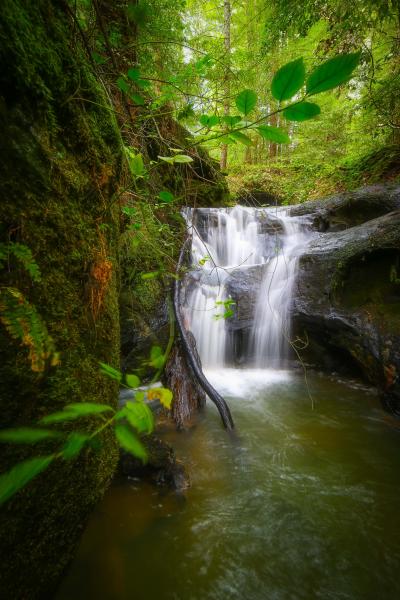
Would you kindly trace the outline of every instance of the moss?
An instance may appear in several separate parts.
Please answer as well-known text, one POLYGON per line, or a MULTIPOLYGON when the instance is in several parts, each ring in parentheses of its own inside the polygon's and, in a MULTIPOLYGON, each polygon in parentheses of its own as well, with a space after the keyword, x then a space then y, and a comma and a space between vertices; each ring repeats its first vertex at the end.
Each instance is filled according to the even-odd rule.
MULTIPOLYGON (((77 41, 62 2, 6 0, 2 4, 0 27, 0 50, 1 70, 0 124, 2 131, 0 154, 1 238, 27 244, 42 270, 42 281, 34 285, 17 270, 1 273, 2 284, 17 286, 39 310, 61 354, 61 365, 40 376, 30 371, 25 351, 1 329, 0 334, 0 375, 4 392, 0 402, 3 426, 28 424, 70 402, 83 400, 116 404, 117 392, 114 382, 105 381, 98 371, 98 360, 119 365, 118 272, 118 217, 111 202, 121 175, 122 161, 120 136, 111 112, 100 105, 107 103, 103 90, 95 78, 77 41), (113 265, 111 278, 103 282, 96 280, 94 267, 107 260, 113 265)), ((90 450, 72 463, 59 462, 32 482, 2 508, 0 519, 2 565, 0 574, 2 598, 42 598, 47 595, 70 559, 89 511, 107 486, 116 464, 117 453, 113 437, 105 433, 101 450, 97 454, 90 450)), ((3 472, 24 457, 31 454, 31 450, 6 447, 2 453, 0 467, 3 472)))

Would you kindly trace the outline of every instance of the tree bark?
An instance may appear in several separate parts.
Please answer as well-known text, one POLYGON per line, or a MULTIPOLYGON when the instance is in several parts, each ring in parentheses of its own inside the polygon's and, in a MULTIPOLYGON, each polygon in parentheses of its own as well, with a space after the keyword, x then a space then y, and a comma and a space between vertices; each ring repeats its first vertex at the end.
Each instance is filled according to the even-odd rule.
MULTIPOLYGON (((224 116, 229 116, 230 112, 230 65, 231 43, 231 7, 230 0, 224 0, 224 38, 225 60, 225 65, 224 86, 223 90, 224 94, 224 116)), ((221 147, 221 151, 220 166, 222 170, 226 169, 228 156, 228 145, 224 143, 221 147)))

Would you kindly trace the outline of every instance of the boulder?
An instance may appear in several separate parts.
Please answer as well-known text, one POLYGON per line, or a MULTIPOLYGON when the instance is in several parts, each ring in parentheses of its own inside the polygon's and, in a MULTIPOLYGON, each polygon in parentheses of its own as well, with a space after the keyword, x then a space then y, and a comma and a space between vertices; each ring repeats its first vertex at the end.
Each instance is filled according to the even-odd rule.
MULTIPOLYGON (((351 372, 357 371, 382 390, 385 404, 396 413, 400 408, 400 209, 354 226, 348 219, 348 228, 342 231, 324 233, 312 241, 300 260, 293 301, 293 322, 295 334, 308 339, 308 346, 303 352, 303 358, 319 366, 351 372)), ((387 198, 383 200, 382 207, 391 208, 399 199, 398 191, 389 186, 387 198)), ((319 202, 315 213, 328 215, 329 223, 338 222, 331 204, 328 210, 319 202)), ((371 194, 371 188, 366 189, 365 220, 374 206, 378 208, 371 194)), ((362 194, 360 189, 357 194, 348 196, 350 205, 361 202, 362 194)), ((347 211, 345 202, 336 202, 338 214, 344 215, 347 211)), ((362 207, 360 203, 359 210, 353 213, 356 224, 361 218, 362 207)), ((295 207, 296 214, 302 207, 295 207)))
POLYGON ((400 186, 396 184, 380 184, 357 189, 356 191, 342 193, 318 200, 306 202, 292 207, 289 213, 293 216, 311 215, 314 228, 321 232, 332 231, 339 231, 356 226, 389 213, 400 208, 400 186))

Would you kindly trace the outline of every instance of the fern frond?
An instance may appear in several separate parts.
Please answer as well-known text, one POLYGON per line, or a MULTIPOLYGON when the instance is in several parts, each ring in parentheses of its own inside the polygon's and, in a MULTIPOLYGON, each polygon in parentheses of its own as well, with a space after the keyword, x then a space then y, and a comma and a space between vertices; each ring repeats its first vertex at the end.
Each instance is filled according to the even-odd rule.
POLYGON ((29 303, 18 289, 10 287, 5 287, 0 289, 0 320, 3 324, 12 338, 20 340, 21 344, 29 349, 29 359, 31 363, 31 369, 35 372, 43 372, 47 365, 54 366, 59 364, 59 356, 55 348, 54 343, 47 330, 47 327, 34 307, 29 303))

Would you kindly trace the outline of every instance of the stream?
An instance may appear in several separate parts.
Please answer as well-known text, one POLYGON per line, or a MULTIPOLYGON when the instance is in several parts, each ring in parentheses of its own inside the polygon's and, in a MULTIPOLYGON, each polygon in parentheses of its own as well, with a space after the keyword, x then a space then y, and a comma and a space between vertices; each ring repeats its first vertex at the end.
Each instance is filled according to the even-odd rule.
POLYGON ((135 480, 115 482, 95 511, 83 536, 77 556, 57 595, 57 600, 133 600, 234 600, 309 600, 313 599, 390 600, 400 597, 398 570, 400 562, 400 516, 399 507, 400 433, 394 421, 382 411, 374 390, 317 374, 309 375, 309 384, 317 406, 312 411, 301 372, 226 369, 207 373, 213 383, 229 401, 239 434, 236 441, 223 432, 215 406, 208 405, 193 427, 184 432, 165 431, 163 437, 172 444, 190 472, 191 486, 185 495, 161 492, 148 484, 135 480))
POLYGON ((306 381, 302 369, 293 365, 290 319, 292 293, 296 283, 297 261, 313 234, 305 218, 291 218, 284 209, 265 210, 236 207, 232 209, 203 209, 186 217, 193 230, 192 267, 186 278, 182 306, 186 327, 194 333, 207 378, 229 403, 236 427, 234 436, 223 430, 215 407, 211 403, 183 433, 163 425, 158 434, 172 445, 190 473, 191 487, 184 493, 163 492, 138 479, 116 481, 92 515, 76 557, 56 596, 57 600, 165 600, 378 600, 400 598, 400 508, 400 423, 382 411, 376 391, 357 382, 309 370, 306 381), (255 291, 251 306, 241 304, 242 281, 251 281, 255 291), (225 319, 220 316, 227 300, 235 303, 234 316, 225 319))

